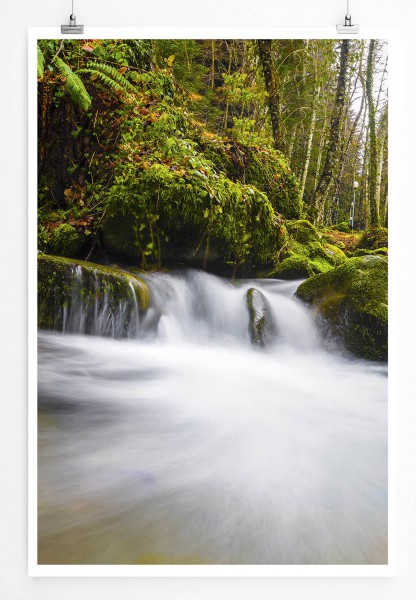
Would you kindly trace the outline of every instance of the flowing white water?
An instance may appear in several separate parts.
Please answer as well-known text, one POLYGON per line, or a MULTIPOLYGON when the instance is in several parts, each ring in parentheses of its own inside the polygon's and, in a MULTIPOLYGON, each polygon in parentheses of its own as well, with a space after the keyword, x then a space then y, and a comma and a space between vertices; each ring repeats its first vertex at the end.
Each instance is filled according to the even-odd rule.
POLYGON ((291 297, 298 284, 274 281, 255 281, 233 284, 202 273, 194 272, 183 275, 149 275, 152 303, 135 340, 119 340, 81 335, 40 332, 39 339, 39 563, 117 564, 128 563, 299 564, 364 564, 385 563, 387 559, 387 382, 385 366, 352 360, 331 351, 326 353, 308 310, 291 297), (275 345, 263 351, 250 346, 245 292, 251 287, 260 288, 269 301, 278 332, 275 345))

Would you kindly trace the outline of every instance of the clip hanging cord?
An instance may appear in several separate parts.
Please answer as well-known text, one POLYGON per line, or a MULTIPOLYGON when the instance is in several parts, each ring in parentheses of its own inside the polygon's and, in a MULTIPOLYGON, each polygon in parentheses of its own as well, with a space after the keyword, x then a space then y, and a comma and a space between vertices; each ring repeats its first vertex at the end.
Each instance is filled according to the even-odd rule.
POLYGON ((349 0, 347 0, 347 12, 345 18, 345 26, 352 26, 351 21, 351 17, 349 9, 349 0))
POLYGON ((61 33, 68 34, 82 34, 84 31, 84 26, 82 25, 77 25, 76 22, 76 17, 74 13, 74 0, 71 0, 71 2, 72 10, 69 18, 70 20, 69 25, 61 25, 61 33))

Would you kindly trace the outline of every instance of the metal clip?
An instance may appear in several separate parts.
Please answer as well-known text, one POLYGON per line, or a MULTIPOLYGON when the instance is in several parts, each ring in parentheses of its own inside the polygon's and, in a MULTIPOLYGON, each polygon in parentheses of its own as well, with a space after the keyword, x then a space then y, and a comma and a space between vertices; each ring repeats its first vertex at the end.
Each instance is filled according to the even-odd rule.
POLYGON ((345 17, 345 21, 344 24, 338 24, 336 27, 338 35, 339 34, 355 34, 359 33, 359 25, 353 24, 352 24, 351 20, 351 16, 349 10, 349 0, 347 0, 347 13, 345 17))
MULTIPOLYGON (((61 25, 61 33, 64 34, 83 34, 84 32, 84 25, 77 25, 76 22, 76 17, 72 12, 69 18, 70 20, 69 25, 61 25)), ((73 2, 72 4, 72 9, 73 7, 73 2)))

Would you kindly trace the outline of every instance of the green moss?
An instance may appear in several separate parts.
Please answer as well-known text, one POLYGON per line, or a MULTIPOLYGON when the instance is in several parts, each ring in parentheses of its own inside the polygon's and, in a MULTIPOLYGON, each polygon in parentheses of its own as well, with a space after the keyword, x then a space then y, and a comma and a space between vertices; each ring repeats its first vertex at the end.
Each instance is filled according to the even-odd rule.
POLYGON ((308 220, 299 220, 295 221, 288 221, 286 224, 289 238, 288 247, 293 258, 294 256, 307 262, 313 273, 323 273, 328 271, 336 265, 341 263, 345 258, 343 251, 332 245, 322 243, 322 236, 314 226, 308 220))
POLYGON ((84 234, 71 225, 66 223, 63 223, 56 227, 49 229, 40 224, 38 228, 38 249, 43 252, 50 253, 55 255, 71 257, 77 256, 80 252, 85 242, 84 234))
POLYGON ((194 168, 187 170, 183 168, 175 170, 168 166, 156 163, 137 175, 126 185, 114 185, 108 195, 108 219, 103 230, 103 244, 112 253, 133 257, 142 256, 157 245, 163 255, 175 252, 177 258, 195 254, 201 249, 221 257, 224 262, 231 262, 237 265, 266 263, 277 251, 280 243, 280 234, 273 208, 266 195, 254 187, 232 181, 211 171, 208 164, 200 165, 204 172, 194 168))
POLYGON ((329 228, 329 229, 338 231, 346 233, 348 233, 352 230, 351 229, 350 225, 346 222, 343 222, 339 223, 330 227, 329 228))
POLYGON ((235 181, 242 181, 249 185, 253 185, 261 191, 265 192, 275 211, 289 219, 296 219, 300 217, 302 206, 298 180, 290 168, 286 158, 282 153, 270 148, 245 145, 235 142, 229 145, 218 139, 214 141, 205 140, 201 141, 201 149, 206 157, 210 159, 217 169, 221 171, 229 178, 235 181))
POLYGON ((278 266, 266 276, 279 279, 293 280, 298 279, 304 279, 313 275, 313 270, 308 260, 297 256, 292 256, 284 259, 278 266))
POLYGON ((374 250, 381 248, 386 248, 388 245, 388 229, 383 227, 376 227, 365 231, 362 235, 360 241, 359 239, 358 248, 374 250))
POLYGON ((345 250, 346 248, 345 242, 337 238, 334 234, 334 233, 327 231, 329 230, 324 230, 322 233, 322 237, 323 241, 334 246, 336 246, 342 250, 345 250))
POLYGON ((324 243, 323 248, 329 259, 332 262, 333 266, 338 266, 343 263, 346 259, 346 255, 338 246, 326 243, 324 243))
POLYGON ((309 244, 315 242, 321 243, 321 237, 318 231, 309 221, 305 220, 297 220, 295 221, 288 221, 286 224, 287 230, 290 235, 291 239, 299 243, 304 244, 309 244))
POLYGON ((373 250, 362 248, 358 248, 353 254, 353 256, 356 257, 369 255, 382 256, 387 256, 388 252, 388 248, 380 248, 373 250))
POLYGON ((38 327, 49 329, 62 329, 64 316, 64 307, 68 311, 73 303, 79 299, 83 301, 83 309, 87 319, 93 319, 94 302, 107 302, 109 312, 118 312, 121 302, 131 300, 133 290, 139 310, 147 310, 149 303, 149 292, 147 284, 140 278, 115 268, 82 261, 77 261, 60 257, 45 255, 38 255, 38 327), (79 294, 79 298, 74 298, 74 289, 79 294))
POLYGON ((332 331, 342 339, 349 350, 355 354, 362 357, 377 360, 387 360, 388 305, 387 290, 388 280, 386 259, 378 256, 364 256, 348 259, 342 265, 325 274, 316 275, 300 285, 296 293, 298 297, 314 306, 318 313, 330 327, 332 331))

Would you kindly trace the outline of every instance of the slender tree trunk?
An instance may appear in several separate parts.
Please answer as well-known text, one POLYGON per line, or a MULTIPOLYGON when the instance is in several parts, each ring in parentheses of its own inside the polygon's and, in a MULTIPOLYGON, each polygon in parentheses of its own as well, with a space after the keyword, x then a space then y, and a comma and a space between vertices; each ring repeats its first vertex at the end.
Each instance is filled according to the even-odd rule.
POLYGON ((288 160, 289 164, 291 164, 291 162, 294 146, 295 139, 296 135, 297 127, 295 126, 292 130, 292 131, 286 153, 286 156, 288 160))
POLYGON ((273 68, 272 53, 272 40, 258 40, 257 44, 265 82, 265 86, 268 94, 268 102, 274 142, 274 147, 278 150, 283 151, 283 135, 281 117, 281 104, 275 71, 273 68))
MULTIPOLYGON (((227 94, 226 106, 225 109, 223 125, 223 132, 225 133, 227 129, 228 125, 229 102, 228 96, 227 94)), ((229 76, 231 74, 232 60, 232 47, 230 47, 229 52, 228 73, 229 76)))
POLYGON ((328 145, 324 165, 320 179, 312 199, 311 206, 311 216, 314 222, 319 222, 322 218, 330 188, 336 163, 337 152, 342 122, 342 118, 346 94, 346 78, 349 50, 349 40, 343 40, 341 44, 340 63, 336 94, 331 118, 331 122, 328 145))
POLYGON ((316 120, 316 116, 317 104, 320 92, 319 86, 315 93, 313 103, 310 126, 307 143, 306 154, 300 184, 300 195, 302 199, 303 197, 309 168, 310 158, 311 158, 312 144, 315 130, 316 120))
POLYGON ((384 159, 384 153, 385 143, 387 135, 387 110, 383 115, 381 119, 379 132, 378 155, 377 168, 376 179, 375 198, 376 206, 379 207, 380 219, 381 223, 383 221, 381 213, 381 206, 380 202, 381 198, 381 191, 382 175, 384 159))
POLYGON ((364 146, 363 161, 361 183, 361 191, 360 198, 361 202, 360 211, 360 223, 362 228, 368 228, 370 218, 369 214, 368 179, 369 151, 369 128, 367 125, 365 132, 365 141, 364 146))
POLYGON ((211 88, 214 89, 215 85, 215 41, 211 39, 211 70, 210 74, 211 84, 211 88))
POLYGON ((371 39, 369 43, 369 49, 367 62, 366 85, 366 93, 369 111, 369 158, 368 181, 368 190, 370 214, 370 225, 373 227, 379 226, 379 208, 376 195, 377 179, 377 150, 376 127, 376 108, 373 96, 374 55, 375 53, 375 40, 371 39))

